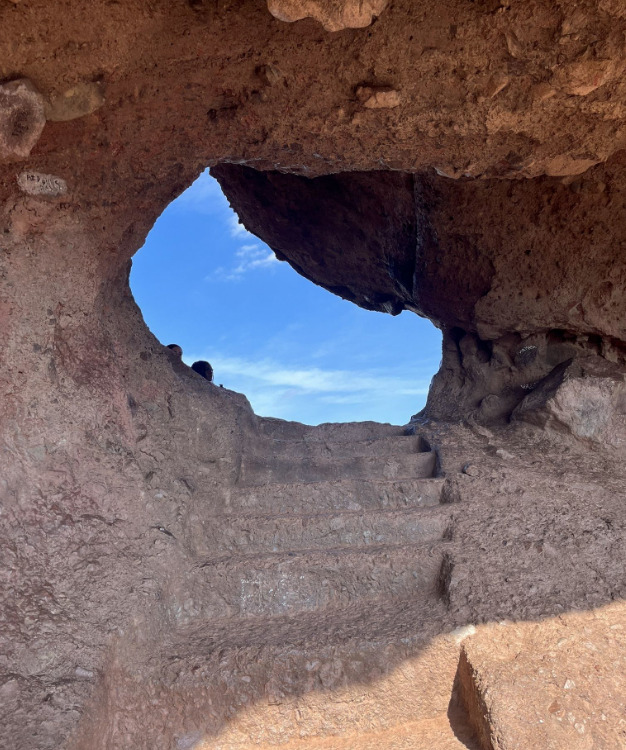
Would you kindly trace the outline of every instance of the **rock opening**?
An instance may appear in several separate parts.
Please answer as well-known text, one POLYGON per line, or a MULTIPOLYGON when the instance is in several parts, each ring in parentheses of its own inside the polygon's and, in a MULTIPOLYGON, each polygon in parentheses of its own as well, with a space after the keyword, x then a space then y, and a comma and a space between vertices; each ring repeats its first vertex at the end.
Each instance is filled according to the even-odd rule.
POLYGON ((177 341, 183 345, 187 365, 198 359, 211 361, 219 384, 246 394, 256 413, 310 423, 375 420, 403 424, 424 405, 431 379, 440 364, 441 334, 427 321, 405 312, 399 319, 383 313, 366 312, 303 279, 286 264, 279 262, 271 249, 239 223, 214 179, 205 173, 165 211, 134 260, 130 283, 148 325, 162 342, 177 341))

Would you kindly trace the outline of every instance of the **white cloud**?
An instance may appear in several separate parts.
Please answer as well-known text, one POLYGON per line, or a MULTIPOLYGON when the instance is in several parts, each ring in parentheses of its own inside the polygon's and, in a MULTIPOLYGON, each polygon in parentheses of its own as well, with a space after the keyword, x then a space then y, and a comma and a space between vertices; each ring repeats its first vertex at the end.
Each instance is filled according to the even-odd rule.
POLYGON ((256 270, 271 267, 279 263, 272 251, 268 248, 258 244, 244 244, 235 251, 235 255, 237 259, 236 265, 232 268, 219 267, 211 274, 205 278, 205 281, 239 281, 247 273, 256 270))
POLYGON ((252 380, 269 387, 293 388, 301 392, 322 394, 349 393, 353 399, 355 393, 387 393, 391 391, 398 395, 426 395, 430 381, 421 382, 395 376, 389 373, 381 373, 376 371, 364 372, 353 372, 346 370, 330 370, 319 368, 297 368, 286 366, 268 359, 252 360, 236 357, 226 357, 217 355, 212 360, 215 370, 224 374, 252 380))
POLYGON ((318 424, 323 421, 357 421, 368 419, 384 422, 392 420, 399 424, 405 423, 423 404, 428 391, 429 379, 411 379, 382 371, 353 371, 315 367, 296 367, 268 358, 233 357, 205 351, 193 357, 184 356, 187 363, 201 358, 210 361, 214 368, 216 383, 223 383, 226 388, 245 394, 257 414, 318 424))
POLYGON ((247 239, 249 238, 253 240, 257 238, 252 233, 248 232, 244 226, 240 223, 239 218, 233 210, 228 220, 229 230, 232 237, 236 238, 247 239))

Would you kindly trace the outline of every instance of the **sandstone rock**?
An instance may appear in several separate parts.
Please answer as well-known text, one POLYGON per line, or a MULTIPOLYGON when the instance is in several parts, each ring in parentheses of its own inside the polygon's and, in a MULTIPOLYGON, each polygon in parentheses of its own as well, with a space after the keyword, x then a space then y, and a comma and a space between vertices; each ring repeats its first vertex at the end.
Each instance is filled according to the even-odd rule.
POLYGON ((599 7, 605 12, 617 17, 622 18, 626 17, 626 9, 621 1, 622 0, 599 0, 599 7))
POLYGON ((536 101, 542 102, 547 100, 555 96, 557 92, 553 86, 546 82, 542 82, 535 85, 531 90, 532 97, 536 101))
POLYGON ((38 140, 45 124, 44 103, 43 98, 28 79, 18 79, 0 85, 0 160, 14 161, 27 158, 38 140))
POLYGON ((583 158, 565 154, 556 157, 548 161, 545 166, 545 173, 550 176, 555 177, 563 177, 576 176, 582 174, 596 165, 599 160, 593 159, 583 158))
MULTIPOLYGON (((588 621, 624 596, 624 458, 620 377, 626 366, 626 156, 623 2, 466 2, 389 4, 370 26, 328 35, 316 21, 281 24, 260 3, 23 1, 15 7, 3 0, 0 27, 3 75, 28 75, 42 92, 64 92, 73 81, 103 81, 110 104, 96 115, 45 128, 28 165, 16 168, 14 143, 0 168, 0 744, 12 750, 170 750, 175 746, 335 748, 417 747, 458 750, 476 745, 467 725, 475 706, 458 706, 459 637, 467 623, 487 623, 462 642, 490 702, 486 729, 508 748, 576 747, 577 736, 612 749, 621 741, 623 644, 588 621), (257 418, 243 395, 199 385, 184 364, 167 357, 146 327, 127 287, 129 260, 163 209, 209 164, 214 165, 241 217, 308 278, 367 308, 395 313, 405 309, 432 318, 444 333, 443 361, 416 432, 437 448, 437 458, 376 456, 380 438, 391 451, 403 429, 387 425, 307 426, 257 418), (391 81, 402 98, 402 113, 368 112, 353 94, 364 81, 391 81), (72 188, 69 199, 33 199, 17 182, 58 191, 61 178, 72 188), (536 630, 498 638, 489 624, 506 620, 536 630), (550 392, 544 379, 569 360, 572 374, 550 392), (526 418, 509 418, 534 393, 539 402, 526 418), (580 363, 591 356, 613 364, 612 372, 580 363), (560 645, 567 627, 580 637, 570 651, 560 645), (550 720, 569 725, 554 735, 541 729, 550 720), (459 471, 466 462, 480 469, 471 479, 459 471), (486 628, 482 652, 469 649, 486 628)), ((303 8, 333 28, 369 22, 382 5, 315 4, 303 8)), ((63 118, 92 111, 71 96, 63 118)), ((607 625, 614 635, 626 626, 622 613, 607 625)), ((279 13, 299 15, 294 3, 278 2, 279 13)))
POLYGON ((552 79, 554 85, 568 94, 578 96, 586 96, 607 83, 614 76, 615 66, 612 60, 586 60, 567 64, 558 68, 552 79))
POLYGON ((479 477, 481 474, 480 468, 476 464, 467 463, 462 468, 462 473, 468 476, 473 477, 479 477))
POLYGON ((558 430, 566 430, 578 438, 621 446, 626 438, 624 431, 624 415, 626 411, 626 380, 622 369, 598 357, 579 359, 561 364, 546 378, 537 385, 513 412, 513 419, 523 420, 542 427, 558 430))
POLYGON ((510 81, 510 76, 501 74, 499 75, 492 76, 484 92, 484 96, 491 99, 496 96, 507 87, 510 81))
POLYGON ((271 14, 282 21, 293 22, 308 17, 314 18, 322 24, 326 30, 334 32, 349 28, 360 28, 369 26, 373 18, 381 13, 388 4, 388 0, 365 0, 365 2, 354 0, 267 0, 268 8, 271 14))
POLYGON ((17 181, 20 188, 24 193, 35 196, 39 196, 58 197, 67 193, 67 183, 62 178, 51 175, 47 175, 35 172, 23 172, 18 177, 17 181))
POLYGON ((269 64, 261 65, 255 70, 258 76, 266 85, 273 86, 284 80, 284 75, 280 69, 273 65, 269 64))
POLYGON ((394 108, 400 105, 401 101, 399 92, 390 87, 378 87, 362 86, 357 89, 357 97, 364 107, 371 109, 394 108))
POLYGON ((103 88, 101 84, 93 82, 82 82, 60 93, 54 93, 49 96, 45 105, 46 118, 51 121, 70 121, 91 114, 104 104, 103 88))
POLYGON ((617 603, 592 613, 568 613, 559 618, 542 624, 521 624, 493 625, 464 640, 459 675, 462 692, 483 747, 504 750, 526 747, 531 748, 586 750, 593 748, 618 748, 623 746, 626 681, 624 677, 625 615, 623 603, 617 603))

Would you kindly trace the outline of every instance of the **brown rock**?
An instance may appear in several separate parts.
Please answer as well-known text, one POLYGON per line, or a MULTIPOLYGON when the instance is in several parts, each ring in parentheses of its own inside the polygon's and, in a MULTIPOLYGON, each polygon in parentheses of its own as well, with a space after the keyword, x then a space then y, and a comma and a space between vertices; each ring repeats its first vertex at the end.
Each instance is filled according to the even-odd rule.
POLYGON ((484 747, 502 750, 524 747, 532 748, 586 750, 593 748, 619 748, 623 746, 626 685, 623 661, 626 646, 624 625, 626 614, 623 604, 614 604, 591 614, 572 613, 542 624, 509 624, 493 625, 464 640, 459 675, 466 703, 484 747))
POLYGON ((568 94, 579 96, 586 96, 607 83, 615 73, 615 63, 610 60, 588 60, 570 63, 559 68, 552 79, 554 85, 568 94))
POLYGON ((563 155, 554 158, 547 162, 545 166, 545 173, 550 176, 555 177, 564 177, 577 176, 589 170, 597 164, 599 160, 577 157, 570 155, 563 155))
POLYGON ((82 82, 60 93, 53 93, 47 99, 45 107, 46 118, 51 121, 70 121, 91 114, 104 104, 104 98, 102 84, 90 82, 82 82))
POLYGON ((603 443, 613 443, 621 445, 626 437, 623 433, 626 411, 626 382, 623 369, 607 362, 599 357, 577 359, 561 364, 546 378, 536 385, 513 412, 513 418, 524 420, 545 428, 568 431, 576 437, 603 443))
POLYGON ((63 179, 52 175, 47 175, 35 172, 23 172, 18 177, 17 181, 20 188, 23 192, 30 195, 39 196, 57 197, 67 193, 67 184, 63 179))
POLYGON ((351 0, 267 0, 268 9, 272 15, 283 21, 292 22, 310 17, 320 22, 326 30, 334 32, 349 28, 360 28, 369 26, 372 22, 373 18, 381 13, 388 4, 388 0, 367 0, 363 1, 351 0))
MULTIPOLYGON (((475 746, 480 732, 510 748, 575 747, 579 737, 617 748, 623 708, 623 617, 625 517, 622 381, 626 363, 626 195, 624 51, 625 16, 615 2, 424 3, 396 0, 369 26, 328 34, 313 20, 288 25, 273 19, 263 3, 30 0, 0 4, 2 76, 28 76, 42 92, 65 92, 77 82, 100 81, 108 99, 97 115, 44 125, 32 89, 16 84, 41 135, 25 166, 11 163, 28 151, 9 116, 10 147, 0 166, 0 743, 3 750, 246 749, 252 747, 364 748, 405 747, 454 750, 475 746), (243 395, 207 386, 161 347, 146 327, 128 289, 129 260, 162 210, 208 165, 213 165, 244 220, 311 279, 365 307, 395 313, 406 309, 432 318, 444 332, 444 352, 425 413, 406 428, 367 423, 309 426, 256 417, 243 395), (353 95, 363 81, 391 82, 402 98, 402 113, 369 113, 353 95), (460 646, 472 670, 475 702, 461 702, 460 646), (604 61, 610 61, 603 84, 588 90, 604 61), (490 99, 484 89, 505 79, 509 84, 490 99), (471 479, 459 471, 466 463, 479 469, 471 479)), ((318 5, 304 9, 334 28, 369 21, 377 6, 318 5)), ((20 97, 2 88, 4 115, 20 97)), ((92 109, 69 96, 71 117, 92 109)))
POLYGON ((45 124, 44 105, 42 97, 29 80, 25 79, 18 79, 0 85, 0 160, 13 161, 27 158, 38 140, 45 124))
POLYGON ((357 88, 356 93, 357 97, 364 107, 371 109, 394 108, 400 105, 401 101, 399 92, 390 87, 378 87, 362 86, 357 88))

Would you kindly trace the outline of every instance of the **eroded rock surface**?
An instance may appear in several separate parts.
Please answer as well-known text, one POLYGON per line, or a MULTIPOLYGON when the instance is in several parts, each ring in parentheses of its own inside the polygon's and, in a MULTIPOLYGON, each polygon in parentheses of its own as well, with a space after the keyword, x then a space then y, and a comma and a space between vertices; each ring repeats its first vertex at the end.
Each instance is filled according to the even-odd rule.
MULTIPOLYGON (((620 2, 467 2, 367 4, 329 3, 307 5, 308 18, 286 25, 261 2, 26 0, 0 3, 0 322, 0 747, 4 750, 95 750, 269 746, 286 741, 310 747, 468 747, 485 737, 481 700, 465 700, 455 681, 465 636, 496 641, 488 623, 517 620, 520 654, 553 644, 523 627, 554 635, 572 609, 600 659, 623 659, 619 638, 604 639, 594 609, 615 605, 614 625, 623 626, 624 542, 623 428, 625 51, 626 17, 620 2), (395 313, 404 307, 429 316, 444 330, 444 357, 425 414, 404 430, 380 425, 304 427, 255 417, 244 397, 206 383, 160 346, 146 328, 127 288, 128 262, 158 215, 206 166, 214 166, 245 222, 306 276, 363 306, 395 313)), ((479 697, 492 687, 493 728, 511 748, 549 746, 570 734, 530 733, 500 712, 520 697, 502 669, 467 644, 479 697)), ((620 728, 597 729, 596 701, 613 700, 606 717, 620 716, 619 682, 602 694, 589 681, 583 694, 559 701, 549 721, 588 710, 590 732, 614 744, 620 728)), ((542 717, 554 693, 529 655, 518 672, 542 717)), ((584 670, 584 642, 570 652, 584 670)))
POLYGON ((293 22, 309 17, 316 19, 329 31, 334 32, 349 28, 362 28, 370 25, 374 17, 379 15, 388 4, 388 0, 268 0, 267 5, 271 14, 282 21, 293 22))
POLYGON ((0 160, 13 161, 27 158, 38 140, 45 124, 44 105, 43 99, 30 81, 26 79, 17 79, 0 85, 0 160))

